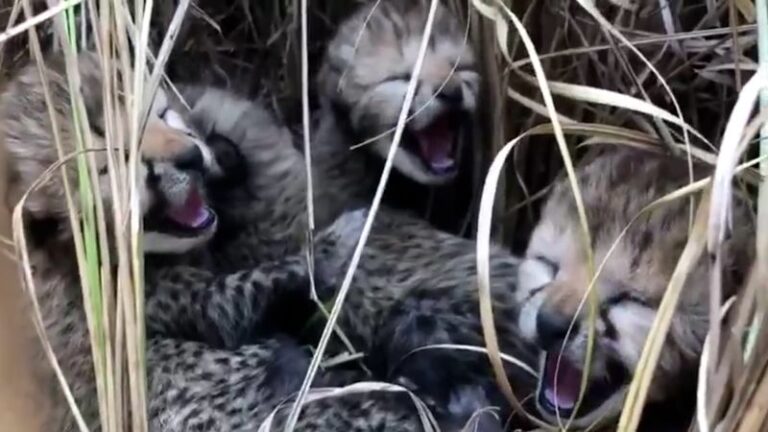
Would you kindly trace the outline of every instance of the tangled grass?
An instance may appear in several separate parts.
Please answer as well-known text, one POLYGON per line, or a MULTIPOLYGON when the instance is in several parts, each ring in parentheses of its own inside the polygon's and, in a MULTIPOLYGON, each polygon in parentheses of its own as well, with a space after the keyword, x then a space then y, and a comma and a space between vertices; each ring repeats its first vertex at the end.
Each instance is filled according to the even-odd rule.
MULTIPOLYGON (((767 135, 768 96, 761 96, 768 82, 768 13, 764 0, 635 1, 631 0, 536 0, 528 2, 493 0, 448 0, 470 27, 470 41, 480 56, 485 85, 476 135, 479 155, 473 182, 473 217, 459 233, 477 239, 479 290, 488 352, 500 384, 515 405, 513 392, 503 375, 488 291, 487 246, 491 238, 520 252, 537 217, 539 204, 553 179, 563 171, 572 179, 572 168, 586 147, 609 143, 640 147, 672 157, 698 159, 716 167, 714 174, 651 205, 701 192, 707 197, 692 214, 691 236, 676 270, 633 379, 618 430, 636 430, 652 373, 690 264, 705 253, 719 264, 720 243, 727 233, 728 207, 735 186, 754 198, 758 225, 757 262, 765 262, 768 245, 768 190, 761 181, 768 172, 768 144, 761 140, 767 135)), ((112 43, 122 65, 110 71, 132 95, 149 95, 166 73, 172 81, 192 79, 224 84, 244 94, 266 96, 289 124, 301 124, 314 106, 311 79, 323 49, 338 23, 359 2, 351 0, 284 1, 206 0, 172 2, 87 0, 54 1, 0 0, 0 70, 3 78, 11 75, 18 64, 53 48, 72 55, 82 42, 112 43)), ((144 430, 142 272, 137 240, 141 227, 134 206, 135 192, 115 181, 113 194, 125 203, 126 214, 105 215, 94 199, 84 203, 90 215, 82 229, 72 220, 81 243, 83 294, 92 317, 93 342, 100 349, 96 366, 104 430, 144 430), (95 252, 113 241, 118 251, 116 280, 98 277, 110 263, 95 252), (100 218, 112 218, 127 230, 112 240, 101 229, 100 218), (128 381, 120 379, 125 364, 128 381), (116 314, 119 307, 132 313, 116 314)), ((766 428, 763 408, 768 401, 768 337, 762 329, 768 308, 765 267, 756 265, 738 297, 724 299, 714 276, 710 291, 712 308, 710 330, 701 363, 696 415, 691 427, 703 431, 751 431, 766 428)), ((19 211, 15 212, 16 251, 29 292, 34 298, 19 211)), ((139 137, 148 97, 138 97, 126 109, 134 118, 128 136, 139 137)), ((89 158, 83 153, 69 157, 80 164, 81 187, 91 189, 89 158)), ((133 176, 131 165, 111 168, 110 175, 117 179, 133 176)), ((343 305, 343 293, 331 312, 331 321, 343 305)), ((584 244, 591 244, 583 210, 584 244)), ((132 139, 127 150, 136 156, 137 139, 132 139)), ((355 260, 343 284, 348 289, 355 260)), ((585 299, 584 305, 594 311, 594 299, 585 299)), ((600 263, 593 263, 592 275, 600 271, 600 263)), ((365 234, 356 252, 357 259, 364 244, 365 234)), ((313 368, 322 357, 322 343, 313 368)))

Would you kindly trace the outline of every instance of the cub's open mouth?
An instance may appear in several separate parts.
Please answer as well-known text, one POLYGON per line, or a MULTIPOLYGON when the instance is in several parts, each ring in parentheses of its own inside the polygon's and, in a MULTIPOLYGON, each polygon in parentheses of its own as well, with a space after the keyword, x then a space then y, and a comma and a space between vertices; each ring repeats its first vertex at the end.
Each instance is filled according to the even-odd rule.
POLYGON ((167 203, 160 208, 153 210, 145 219, 145 230, 149 230, 173 235, 177 237, 197 237, 213 228, 217 220, 216 213, 206 205, 201 193, 199 187, 192 187, 183 203, 175 206, 167 203))
POLYGON ((404 148, 418 156, 424 165, 432 174, 445 176, 454 174, 458 170, 457 161, 458 151, 463 120, 461 113, 453 112, 448 112, 437 117, 428 125, 417 130, 409 129, 407 144, 404 148))
MULTIPOLYGON (((564 356, 560 356, 558 351, 544 353, 540 373, 540 380, 537 391, 537 405, 542 412, 553 417, 558 415, 564 419, 571 417, 578 401, 582 377, 582 364, 575 364, 564 356)), ((592 373, 579 409, 576 418, 583 417, 599 407, 628 383, 629 374, 625 367, 614 360, 609 360, 606 372, 597 377, 592 373)))

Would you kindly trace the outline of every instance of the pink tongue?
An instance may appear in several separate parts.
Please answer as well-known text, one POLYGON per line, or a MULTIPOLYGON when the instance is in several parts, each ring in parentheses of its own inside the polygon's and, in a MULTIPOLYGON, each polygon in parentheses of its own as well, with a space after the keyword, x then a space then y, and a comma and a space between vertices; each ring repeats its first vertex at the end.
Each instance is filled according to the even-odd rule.
POLYGON ((190 192, 184 204, 174 208, 169 209, 167 213, 169 217, 178 223, 193 228, 199 227, 208 219, 209 213, 204 204, 201 196, 197 188, 193 188, 190 192))
POLYGON ((416 132, 417 138, 423 158, 427 161, 434 172, 445 172, 450 170, 455 166, 455 161, 452 156, 454 137, 453 128, 449 116, 444 116, 439 118, 427 127, 416 132))
POLYGON ((570 361, 563 357, 559 359, 559 365, 558 363, 559 353, 548 353, 546 360, 547 363, 545 369, 547 371, 545 393, 545 397, 554 405, 561 409, 572 409, 575 405, 578 398, 581 382, 581 371, 573 366, 570 361))

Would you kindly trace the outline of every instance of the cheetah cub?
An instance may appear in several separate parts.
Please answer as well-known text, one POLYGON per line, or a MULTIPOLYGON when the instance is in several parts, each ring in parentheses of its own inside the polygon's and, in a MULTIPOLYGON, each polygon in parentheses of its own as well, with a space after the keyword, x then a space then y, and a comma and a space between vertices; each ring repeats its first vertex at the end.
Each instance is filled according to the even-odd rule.
MULTIPOLYGON (((433 344, 465 344, 479 346, 484 345, 477 300, 475 246, 472 241, 437 230, 424 221, 383 207, 377 216, 338 322, 357 350, 367 354, 364 360, 376 379, 406 383, 433 408, 441 425, 462 424, 478 409, 506 404, 497 389, 485 355, 463 351, 443 350, 413 351, 433 344)), ((264 138, 284 137, 284 129, 257 103, 216 88, 198 88, 184 95, 190 106, 190 123, 206 137, 225 172, 224 178, 209 182, 212 205, 221 216, 222 225, 231 227, 231 234, 213 240, 210 252, 217 262, 237 263, 241 266, 274 258, 288 248, 274 228, 285 222, 288 216, 275 218, 284 211, 283 203, 292 198, 288 190, 274 187, 295 187, 294 179, 304 174, 300 153, 286 140, 272 140, 264 138), (267 156, 275 161, 269 166, 260 165, 267 156)), ((519 259, 495 246, 491 251, 492 290, 500 342, 505 352, 533 364, 535 357, 518 332, 516 291, 519 259)), ((327 275, 327 269, 341 267, 324 265, 324 279, 330 283, 318 287, 318 295, 323 302, 333 301, 343 270, 327 275)), ((532 378, 520 369, 511 367, 509 374, 523 396, 535 388, 532 378)), ((284 314, 295 314, 309 299, 307 292, 303 299, 295 297, 283 303, 284 314)), ((315 243, 315 256, 326 256, 334 248, 330 242, 315 243)), ((317 311, 311 303, 302 321, 309 321, 317 311)), ((322 318, 315 324, 324 325, 322 318)))
MULTIPOLYGON (((320 104, 319 118, 312 136, 314 161, 316 165, 317 204, 320 217, 327 214, 334 216, 340 203, 351 198, 369 201, 389 150, 426 24, 430 1, 423 0, 388 0, 379 2, 370 2, 356 11, 342 23, 327 48, 317 79, 317 91, 320 104), (361 148, 352 148, 363 143, 361 148)), ((476 70, 475 56, 465 37, 465 30, 451 11, 442 2, 437 9, 429 45, 417 83, 417 88, 402 141, 394 157, 393 181, 399 177, 406 188, 388 197, 391 204, 396 196, 425 201, 414 186, 420 185, 432 186, 450 184, 461 170, 468 168, 462 157, 474 150, 466 147, 476 107, 481 77, 476 70)))
MULTIPOLYGON (((183 255, 201 247, 214 235, 220 219, 208 204, 203 182, 224 174, 211 150, 186 123, 183 110, 160 89, 155 98, 142 142, 139 169, 140 209, 144 219, 143 244, 147 257, 147 360, 149 430, 167 432, 224 430, 235 432, 256 430, 274 408, 298 391, 312 355, 288 336, 260 330, 270 313, 270 299, 294 290, 308 290, 309 276, 302 254, 232 274, 221 275, 183 266, 154 268, 153 262, 158 255, 183 255)), ((100 431, 98 402, 89 337, 62 178, 54 175, 27 199, 24 211, 33 276, 48 338, 89 430, 100 431)), ((13 206, 58 158, 38 67, 29 64, 13 79, 0 97, 0 126, 3 150, 8 153, 6 202, 13 206)), ((318 401, 308 405, 297 426, 299 430, 320 431, 348 429, 353 418, 358 431, 377 430, 421 431, 418 415, 406 395, 373 393, 318 401)), ((81 93, 89 119, 91 137, 97 147, 105 144, 101 94, 101 68, 97 55, 82 52, 78 60, 81 93)), ((75 151, 69 91, 63 59, 54 55, 45 64, 44 75, 48 82, 65 155, 75 151)), ((366 216, 352 212, 341 217, 317 238, 332 251, 330 262, 321 257, 319 262, 343 267, 343 257, 366 216)), ((46 376, 44 385, 50 385, 57 403, 45 430, 73 432, 79 429, 53 377, 46 376)), ((107 177, 107 152, 100 152, 95 155, 104 206, 108 215, 113 204, 107 177)), ((70 185, 77 184, 77 170, 72 164, 65 167, 70 185)), ((338 381, 324 372, 319 378, 320 385, 338 381)), ((285 415, 279 415, 275 427, 284 423, 285 415)))
MULTIPOLYGON (((77 403, 90 427, 98 427, 98 408, 88 332, 63 182, 60 176, 55 175, 29 196, 23 209, 34 280, 47 334, 77 403)), ((143 150, 138 176, 141 208, 146 227, 143 244, 146 252, 167 253, 183 253, 203 244, 212 237, 218 224, 216 215, 203 198, 203 176, 220 174, 210 151, 195 135, 174 126, 178 119, 170 108, 170 102, 161 91, 156 97, 142 144, 143 150)), ((8 186, 6 204, 15 206, 21 197, 48 168, 59 160, 40 74, 35 65, 28 65, 10 82, 0 97, 0 127, 3 150, 9 155, 6 167, 8 186)), ((91 128, 87 131, 96 146, 104 149, 105 143, 102 109, 100 65, 96 55, 84 52, 78 59, 81 83, 80 89, 91 128)), ((44 75, 49 84, 55 114, 65 155, 75 151, 75 138, 68 86, 63 58, 55 55, 47 60, 44 75)), ((107 171, 107 153, 98 151, 95 155, 105 213, 111 214, 113 202, 107 171)), ((62 397, 49 430, 75 430, 76 426, 62 397)), ((70 185, 77 185, 76 164, 66 164, 65 168, 70 185)))
MULTIPOLYGON (((633 223, 610 256, 608 252, 620 232, 643 207, 688 183, 688 169, 685 161, 629 149, 610 149, 591 157, 578 168, 577 173, 592 237, 595 263, 599 264, 608 256, 606 264, 597 281, 596 292, 599 300, 595 344, 587 389, 574 421, 573 426, 587 427, 597 420, 610 420, 620 412, 628 385, 669 280, 687 240, 689 217, 689 201, 685 199, 675 201, 642 216, 633 223)), ((522 303, 519 324, 523 335, 538 346, 540 353, 540 376, 536 398, 538 409, 549 420, 572 417, 579 393, 589 329, 587 305, 579 309, 588 284, 578 216, 569 183, 562 179, 553 189, 531 238, 519 274, 518 300, 522 303)), ((691 397, 680 388, 691 382, 708 328, 708 267, 706 258, 702 258, 688 278, 650 389, 650 400, 660 403, 674 396, 691 397)), ((746 207, 741 202, 734 212, 734 231, 726 243, 723 283, 727 295, 734 292, 750 261, 754 229, 746 207)), ((711 169, 699 166, 696 170, 696 178, 711 174, 711 169)))

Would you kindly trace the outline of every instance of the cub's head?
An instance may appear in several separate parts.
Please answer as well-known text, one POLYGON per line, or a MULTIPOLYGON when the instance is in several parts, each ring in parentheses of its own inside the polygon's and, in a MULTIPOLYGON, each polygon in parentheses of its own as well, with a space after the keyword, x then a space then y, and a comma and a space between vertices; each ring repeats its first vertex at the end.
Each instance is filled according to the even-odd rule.
MULTIPOLYGON (((675 266, 686 243, 689 226, 689 199, 677 200, 656 209, 635 221, 610 256, 609 250, 623 228, 648 204, 687 183, 686 162, 632 150, 612 149, 579 166, 577 174, 589 223, 596 266, 608 258, 595 286, 598 303, 595 325, 595 344, 587 389, 572 426, 587 427, 597 420, 610 420, 620 412, 625 393, 675 266)), ((586 294, 589 281, 579 220, 569 183, 563 179, 555 186, 543 210, 541 220, 534 231, 519 271, 520 327, 524 336, 541 349, 540 378, 537 393, 537 405, 542 414, 553 422, 558 414, 566 422, 574 413, 584 368, 589 328, 589 303, 579 308, 586 294)), ((652 401, 664 401, 694 372, 708 328, 709 277, 707 259, 703 258, 689 275, 658 364, 649 394, 652 401)), ((746 207, 736 207, 734 230, 726 245, 723 280, 725 289, 733 291, 750 261, 753 228, 746 207)))
MULTIPOLYGON (((186 125, 175 103, 160 89, 153 103, 145 134, 141 142, 141 159, 138 175, 141 210, 144 216, 144 250, 153 253, 183 253, 207 241, 216 230, 217 217, 206 205, 201 183, 205 176, 218 174, 218 166, 207 147, 186 125)), ((21 197, 46 170, 60 159, 57 149, 42 82, 35 64, 24 69, 10 82, 0 98, 0 133, 4 149, 8 156, 7 171, 8 178, 7 203, 14 206, 21 197)), ((43 240, 56 239, 67 241, 70 235, 64 180, 56 173, 29 197, 24 209, 31 233, 44 226, 47 233, 43 240)), ((105 117, 103 112, 101 68, 95 55, 91 53, 79 54, 80 90, 91 129, 86 131, 96 148, 105 149, 105 117)), ((45 72, 64 156, 71 155, 76 149, 76 133, 73 121, 72 107, 63 58, 53 57, 46 62, 45 72)), ((110 157, 116 164, 128 156, 102 150, 91 153, 96 161, 101 196, 108 216, 115 203, 111 191, 107 164, 110 157)), ((74 160, 64 165, 69 184, 73 192, 75 205, 79 205, 77 165, 74 160)), ((128 117, 120 113, 114 121, 124 122, 123 131, 128 129, 128 117)))
MULTIPOLYGON (((419 49, 429 10, 429 0, 386 0, 364 7, 343 23, 328 47, 319 76, 318 88, 324 109, 333 110, 339 123, 345 126, 356 143, 369 142, 364 146, 380 158, 386 158, 419 49)), ((460 147, 476 107, 480 78, 475 69, 474 56, 466 40, 465 29, 447 7, 439 5, 403 140, 394 161, 394 166, 403 174, 420 183, 430 185, 447 183, 457 172, 460 147)))

